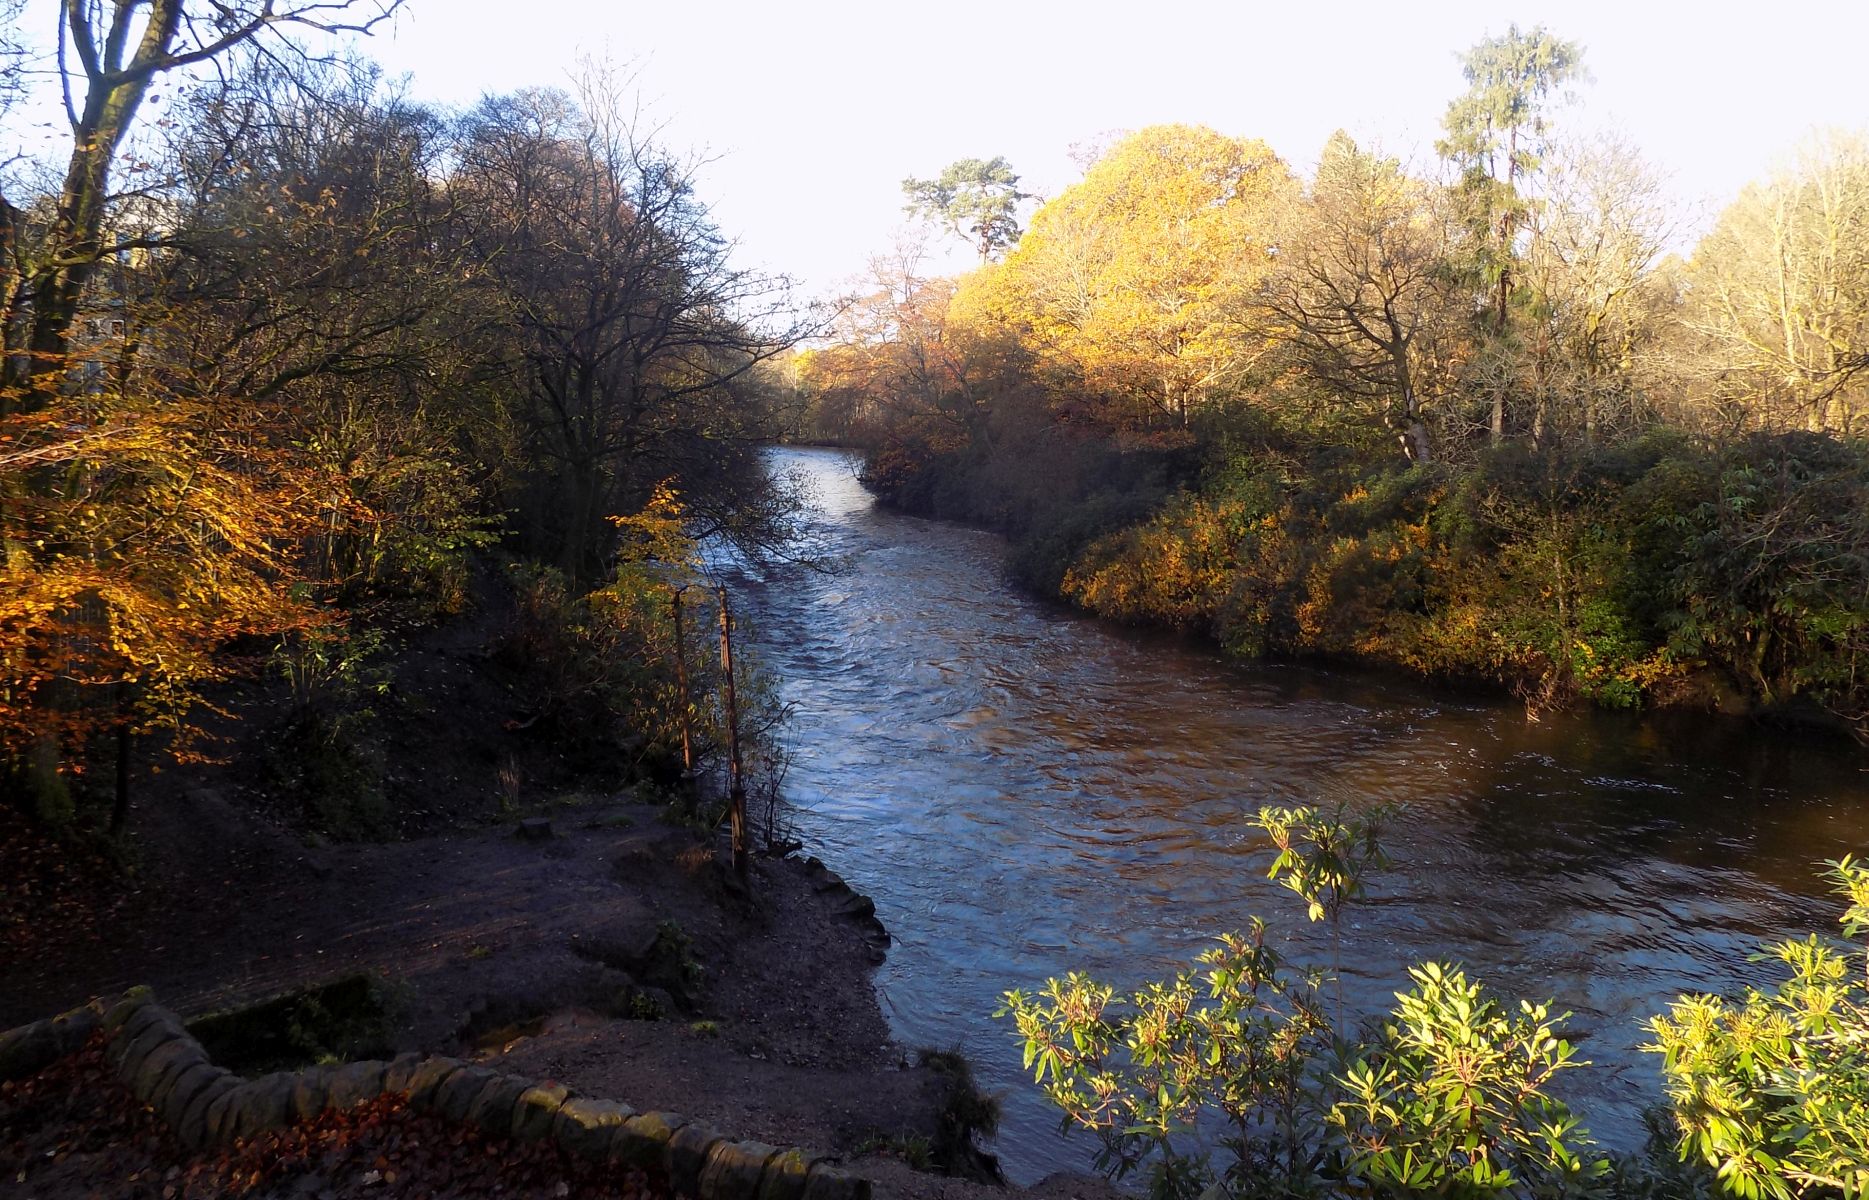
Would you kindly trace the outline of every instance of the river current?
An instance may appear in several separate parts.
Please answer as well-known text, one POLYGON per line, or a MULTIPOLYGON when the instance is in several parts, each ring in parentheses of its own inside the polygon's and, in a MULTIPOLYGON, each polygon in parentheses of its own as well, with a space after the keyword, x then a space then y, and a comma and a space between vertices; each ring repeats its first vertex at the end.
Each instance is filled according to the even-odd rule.
POLYGON ((1720 721, 1572 714, 1529 722, 1521 706, 1355 671, 1228 662, 1200 644, 1113 627, 1029 598, 1005 579, 998 536, 879 510, 843 451, 779 449, 771 466, 806 476, 815 498, 799 547, 828 570, 792 564, 725 568, 751 619, 761 659, 796 712, 784 738, 794 758, 786 783, 801 838, 874 901, 896 942, 876 982, 903 1045, 963 1049, 1005 1109, 997 1150, 1015 1183, 1061 1168, 1088 1169, 1088 1146, 1058 1137, 1056 1117, 1024 1074, 1009 1023, 992 1018, 1002 992, 1080 968, 1120 985, 1160 976, 1258 913, 1299 961, 1329 963, 1329 935, 1264 875, 1272 855, 1249 819, 1262 804, 1407 802, 1385 842, 1394 864, 1346 917, 1341 955, 1348 1005, 1359 1013, 1383 1012, 1417 960, 1456 960, 1505 995, 1555 999, 1586 1066, 1563 1089, 1602 1143, 1628 1149, 1641 1141, 1640 1110, 1661 1095, 1656 1057, 1641 1052, 1645 1020, 1681 991, 1731 992, 1774 975, 1751 957, 1765 939, 1834 928, 1836 907, 1813 872, 1816 861, 1869 850, 1869 759, 1852 747, 1720 721))

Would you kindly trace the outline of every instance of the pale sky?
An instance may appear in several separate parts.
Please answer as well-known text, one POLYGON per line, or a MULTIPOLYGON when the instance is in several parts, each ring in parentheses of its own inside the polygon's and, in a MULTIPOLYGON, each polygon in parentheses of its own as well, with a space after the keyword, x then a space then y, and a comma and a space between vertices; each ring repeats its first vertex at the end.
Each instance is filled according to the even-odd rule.
MULTIPOLYGON (((1818 127, 1869 128, 1869 1, 1655 3, 1644 1, 1362 3, 1351 0, 1040 4, 1019 0, 958 0, 922 5, 805 0, 614 4, 579 0, 410 0, 405 13, 364 47, 394 73, 409 72, 416 98, 466 105, 484 92, 567 83, 581 54, 634 63, 641 91, 671 144, 709 155, 700 183, 721 228, 741 241, 743 264, 787 272, 816 292, 860 271, 902 223, 902 177, 933 174, 956 157, 1006 155, 1034 192, 1053 195, 1077 177, 1071 144, 1159 122, 1205 123, 1226 134, 1259 137, 1303 170, 1336 127, 1428 164, 1444 107, 1462 89, 1458 52, 1515 20, 1581 42, 1592 78, 1559 122, 1568 129, 1617 128, 1667 176, 1684 214, 1715 210, 1818 127)), ((35 0, 28 21, 50 16, 45 0, 35 0)))

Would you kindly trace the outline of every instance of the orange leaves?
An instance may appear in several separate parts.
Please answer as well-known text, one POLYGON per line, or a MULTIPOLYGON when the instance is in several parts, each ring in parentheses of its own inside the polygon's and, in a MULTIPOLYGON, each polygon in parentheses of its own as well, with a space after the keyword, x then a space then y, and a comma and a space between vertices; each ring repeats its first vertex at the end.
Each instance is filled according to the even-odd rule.
POLYGON ((1243 555, 1250 556, 1257 547, 1257 538, 1240 535, 1250 516, 1234 501, 1191 498, 1178 502, 1147 523, 1110 536, 1093 545, 1066 574, 1061 591, 1068 598, 1097 613, 1126 620, 1167 624, 1179 629, 1214 633, 1239 580, 1243 555))
POLYGON ((116 1082, 95 1046, 21 1083, 0 1084, 0 1182, 25 1186, 31 1194, 80 1194, 113 1200, 157 1196, 170 1200, 216 1200, 262 1193, 394 1199, 403 1197, 520 1198, 524 1200, 652 1200, 669 1195, 664 1185, 638 1170, 587 1163, 547 1142, 520 1143, 410 1111, 405 1099, 391 1095, 342 1112, 325 1111, 312 1120, 215 1150, 193 1153, 180 1146, 161 1122, 116 1082))
POLYGON ((303 597, 294 594, 291 547, 313 518, 304 501, 317 490, 258 414, 225 399, 216 403, 122 385, 117 391, 61 395, 31 414, 15 414, 0 422, 0 535, 7 551, 0 563, 0 749, 14 750, 48 736, 73 746, 107 725, 177 729, 203 686, 229 669, 219 650, 231 637, 279 632, 318 619, 303 597), (138 695, 135 712, 121 710, 115 697, 90 694, 118 683, 134 684, 138 695))
POLYGON ((649 499, 638 512, 625 516, 613 516, 608 519, 618 528, 624 539, 619 555, 620 566, 627 568, 655 564, 673 576, 680 576, 672 582, 686 582, 696 575, 699 549, 686 530, 688 513, 675 486, 673 478, 655 484, 649 499))

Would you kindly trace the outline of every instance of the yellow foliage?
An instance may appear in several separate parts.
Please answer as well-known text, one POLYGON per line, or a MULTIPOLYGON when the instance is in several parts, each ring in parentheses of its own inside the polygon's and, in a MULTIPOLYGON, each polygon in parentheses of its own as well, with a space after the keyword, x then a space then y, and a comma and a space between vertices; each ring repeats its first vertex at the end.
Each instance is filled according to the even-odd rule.
POLYGON ((982 269, 965 283, 956 308, 974 322, 1006 322, 1029 336, 1036 350, 1080 376, 1089 390, 1116 402, 1119 421, 1145 425, 1186 420, 1189 412, 1233 389, 1271 343, 1247 323, 1248 299, 1270 268, 1270 233, 1280 207, 1295 195, 1291 172, 1262 141, 1226 137, 1203 126, 1164 125, 1144 129, 1114 146, 1078 183, 1038 210, 1019 245, 1000 267, 982 269))
POLYGON ((230 673, 223 646, 237 636, 272 635, 322 620, 284 550, 316 523, 321 488, 289 455, 274 451, 252 415, 233 405, 121 395, 71 397, 31 414, 15 413, 0 421, 0 538, 7 550, 0 568, 0 750, 13 751, 49 735, 74 746, 104 723, 187 733, 182 719, 205 684, 230 673), (113 684, 132 685, 135 713, 84 699, 89 692, 113 684))

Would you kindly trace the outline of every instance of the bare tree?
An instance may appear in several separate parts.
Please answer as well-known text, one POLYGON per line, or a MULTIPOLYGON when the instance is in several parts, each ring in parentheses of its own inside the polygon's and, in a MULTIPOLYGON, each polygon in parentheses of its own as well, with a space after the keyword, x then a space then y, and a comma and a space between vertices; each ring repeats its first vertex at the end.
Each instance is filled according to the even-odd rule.
POLYGON ((1264 306, 1308 375, 1326 391, 1353 401, 1374 402, 1410 461, 1424 464, 1434 457, 1429 412, 1444 390, 1455 306, 1446 269, 1447 231, 1434 191, 1407 175, 1398 161, 1362 149, 1340 132, 1327 145, 1308 201, 1293 212, 1292 222, 1276 248, 1277 268, 1262 296, 1264 306))
POLYGON ((551 514, 559 563, 576 578, 603 559, 603 517, 634 508, 662 477, 679 476, 688 504, 707 510, 724 530, 757 507, 710 501, 763 475, 743 468, 759 433, 754 395, 765 379, 758 369, 797 338, 785 282, 733 267, 730 243, 716 230, 695 191, 692 164, 662 149, 606 70, 589 72, 578 98, 537 90, 485 101, 465 122, 452 192, 461 209, 474 270, 515 331, 500 366, 516 384, 527 451, 537 462, 531 485, 556 497, 532 508, 551 514), (741 456, 730 469, 721 456, 741 456))
MULTIPOLYGON (((131 246, 120 240, 106 246, 103 235, 110 203, 113 167, 153 83, 161 76, 206 62, 290 27, 323 33, 368 32, 398 9, 401 0, 129 0, 63 0, 59 36, 60 78, 73 141, 62 185, 46 227, 14 267, 0 311, 8 337, 4 395, 0 397, 0 412, 32 410, 50 400, 37 381, 63 372, 71 331, 88 283, 100 261, 131 246)), ((18 248, 21 213, 9 198, 0 197, 0 239, 18 248)))
POLYGON ((1633 370, 1635 351, 1655 334, 1660 317, 1653 277, 1676 226, 1660 180, 1627 142, 1611 137, 1586 142, 1573 140, 1554 145, 1545 163, 1539 199, 1527 209, 1528 240, 1520 280, 1536 299, 1518 356, 1523 362, 1520 387, 1531 395, 1533 444, 1544 445, 1555 435, 1574 434, 1591 443, 1605 422, 1632 419, 1637 401, 1633 370))
POLYGON ((1741 407, 1752 422, 1772 426, 1795 425, 1812 430, 1859 431, 1869 399, 1869 225, 1869 146, 1860 136, 1832 135, 1809 144, 1792 168, 1748 189, 1722 214, 1716 226, 1697 249, 1687 275, 1686 325, 1701 341, 1679 360, 1710 396, 1741 407))

